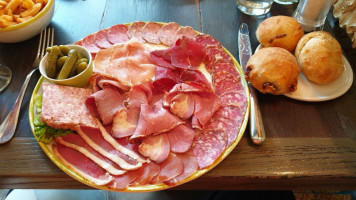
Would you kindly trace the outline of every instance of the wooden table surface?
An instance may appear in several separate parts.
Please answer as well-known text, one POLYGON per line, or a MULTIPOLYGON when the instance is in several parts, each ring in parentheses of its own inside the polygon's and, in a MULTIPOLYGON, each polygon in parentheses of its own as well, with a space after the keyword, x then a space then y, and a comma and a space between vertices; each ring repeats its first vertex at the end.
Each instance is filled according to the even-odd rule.
MULTIPOLYGON (((267 139, 263 146, 255 146, 250 142, 248 128, 240 142, 227 158, 215 168, 206 174, 193 181, 175 188, 189 190, 198 189, 202 190, 283 189, 356 189, 356 110, 355 106, 356 94, 356 87, 355 82, 348 92, 339 98, 324 102, 304 102, 291 99, 284 96, 258 95, 265 127, 267 139)), ((252 17, 242 14, 237 8, 234 0, 145 0, 124 0, 78 1, 56 0, 54 17, 50 25, 55 28, 55 44, 67 44, 72 43, 89 34, 116 24, 138 21, 154 21, 165 22, 174 21, 182 25, 190 26, 197 30, 211 35, 217 39, 237 58, 237 32, 240 24, 245 21, 250 27, 253 50, 257 47, 258 43, 254 34, 259 23, 266 17, 277 15, 292 15, 296 5, 288 6, 273 4, 271 11, 265 16, 252 17)), ((28 114, 28 104, 35 85, 40 76, 37 72, 32 78, 23 102, 15 138, 8 143, 0 146, 0 188, 89 188, 68 176, 52 163, 42 151, 33 136, 29 125, 28 114)), ((39 37, 37 36, 27 41, 14 44, 0 44, 0 63, 7 65, 13 70, 13 79, 8 88, 0 94, 0 121, 4 120, 15 100, 27 73, 30 69, 35 56, 39 37)), ((356 66, 356 50, 351 48, 351 42, 344 30, 338 26, 338 21, 329 16, 325 29, 333 34, 342 45, 344 53, 353 67, 356 66)))

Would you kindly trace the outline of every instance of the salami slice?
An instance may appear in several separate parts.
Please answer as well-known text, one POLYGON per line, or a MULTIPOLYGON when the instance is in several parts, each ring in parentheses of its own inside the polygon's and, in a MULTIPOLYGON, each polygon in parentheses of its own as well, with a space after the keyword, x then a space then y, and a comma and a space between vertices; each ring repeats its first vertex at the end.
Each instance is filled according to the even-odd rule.
POLYGON ((115 25, 109 28, 108 27, 107 35, 108 41, 113 44, 115 44, 125 42, 129 40, 129 37, 127 36, 128 26, 123 24, 117 24, 119 25, 115 25))
POLYGON ((245 105, 246 97, 244 91, 239 91, 241 92, 235 91, 228 91, 219 96, 222 103, 222 105, 227 106, 232 106, 241 108, 245 105))
POLYGON ((194 39, 197 34, 197 33, 193 28, 189 26, 184 26, 186 27, 181 27, 177 30, 177 34, 179 37, 180 38, 184 36, 188 38, 194 39))
POLYGON ((222 48, 222 47, 221 43, 211 36, 207 34, 199 34, 195 36, 197 42, 198 42, 204 46, 207 47, 215 47, 222 48))
POLYGON ((138 22, 133 22, 128 28, 127 35, 131 40, 131 38, 135 38, 139 41, 143 43, 147 42, 143 39, 142 35, 143 33, 143 27, 144 27, 146 23, 141 21, 136 21, 138 22))
MULTIPOLYGON (((215 113, 212 119, 212 120, 218 118, 225 118, 229 119, 234 120, 237 122, 238 122, 238 120, 242 119, 244 112, 243 110, 237 107, 227 106, 221 106, 219 110, 215 113)), ((243 107, 246 107, 246 103, 245 101, 245 106, 243 107)))
POLYGON ((159 33, 163 25, 156 22, 149 22, 145 24, 142 29, 142 38, 148 42, 151 43, 155 44, 159 44, 160 42, 159 37, 159 33))
POLYGON ((100 48, 101 48, 105 49, 110 47, 114 45, 108 41, 107 33, 108 31, 107 29, 103 29, 101 30, 96 33, 95 32, 94 38, 96 45, 100 48))
POLYGON ((205 59, 205 63, 213 64, 221 62, 228 63, 232 65, 234 65, 234 64, 231 57, 221 48, 217 47, 209 47, 205 49, 207 50, 206 51, 207 55, 205 59))
POLYGON ((179 35, 177 34, 178 28, 179 30, 180 25, 174 22, 172 22, 165 24, 161 29, 161 30, 159 33, 159 40, 164 44, 168 46, 173 46, 179 38, 179 35))
POLYGON ((220 71, 226 71, 234 75, 235 76, 240 76, 234 64, 230 62, 219 62, 215 63, 211 66, 207 67, 208 71, 211 73, 217 72, 220 71), (209 70, 210 68, 211 70, 211 71, 209 70))
POLYGON ((228 72, 224 71, 220 71, 213 74, 213 86, 216 94, 219 96, 224 93, 228 91, 234 91, 238 92, 241 91, 241 84, 240 77, 237 77, 228 72))
MULTIPOLYGON (((219 129, 219 128, 224 130, 227 136, 227 142, 226 147, 230 146, 235 140, 238 134, 238 129, 239 131, 240 124, 237 123, 241 121, 236 119, 236 121, 232 119, 222 118, 213 118, 207 128, 207 130, 212 130, 219 129)), ((242 118, 239 115, 240 119, 242 118)))
POLYGON ((198 135, 196 137, 193 144, 192 149, 193 154, 196 158, 198 162, 199 168, 199 169, 203 169, 213 164, 216 159, 222 154, 226 147, 228 138, 224 130, 222 129, 216 129, 212 130, 205 130, 203 131, 198 135))
POLYGON ((82 46, 86 48, 87 48, 87 50, 91 53, 93 57, 95 57, 96 53, 102 49, 96 45, 95 40, 95 35, 93 34, 91 34, 83 38, 82 46))

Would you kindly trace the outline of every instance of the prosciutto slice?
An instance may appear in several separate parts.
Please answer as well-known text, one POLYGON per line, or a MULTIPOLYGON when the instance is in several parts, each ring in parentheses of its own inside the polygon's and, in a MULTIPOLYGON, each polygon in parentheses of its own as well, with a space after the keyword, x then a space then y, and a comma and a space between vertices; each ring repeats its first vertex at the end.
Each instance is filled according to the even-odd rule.
POLYGON ((124 100, 120 93, 115 89, 111 88, 105 88, 105 89, 98 91, 93 94, 86 100, 86 104, 88 108, 94 115, 94 116, 98 114, 104 125, 106 125, 112 123, 116 112, 122 109, 123 105, 123 100, 124 100))
POLYGON ((167 181, 176 177, 181 174, 182 174, 183 170, 183 165, 182 161, 176 154, 172 153, 170 153, 168 157, 165 161, 160 164, 160 168, 161 168, 159 175, 156 176, 153 181, 155 183, 161 183, 167 181))
POLYGON ((113 177, 105 170, 81 153, 73 149, 63 146, 65 145, 57 144, 58 145, 52 144, 52 150, 53 152, 60 161, 68 168, 73 171, 77 173, 84 178, 96 185, 105 185, 109 183, 113 180, 113 177), (85 163, 85 165, 82 164, 85 163))
POLYGON ((142 140, 142 142, 139 147, 139 152, 144 156, 149 158, 157 163, 161 163, 162 162, 168 157, 170 150, 170 145, 169 140, 166 133, 157 135, 148 137, 142 140))
POLYGON ((166 91, 168 91, 172 89, 176 84, 181 82, 180 77, 180 73, 175 70, 174 70, 164 67, 157 66, 156 69, 155 77, 155 81, 153 83, 154 87, 159 90, 166 91))
POLYGON ((110 174, 115 175, 121 175, 127 172, 125 171, 127 170, 123 170, 116 164, 109 159, 103 156, 92 148, 78 135, 73 133, 74 134, 70 134, 63 136, 62 136, 55 138, 56 143, 58 144, 58 143, 65 146, 73 149, 78 151, 83 154, 101 167, 109 172, 110 174))
POLYGON ((168 132, 167 133, 170 145, 170 150, 175 153, 182 153, 187 152, 190 148, 193 142, 195 135, 195 131, 192 129, 190 124, 183 124, 185 125, 180 125, 168 132))
POLYGON ((179 68, 192 69, 196 69, 204 59, 206 55, 204 48, 204 47, 197 42, 193 39, 184 36, 178 40, 177 41, 173 49, 172 50, 171 60, 173 65, 179 68))
POLYGON ((151 52, 150 55, 151 59, 158 65, 164 67, 173 69, 176 68, 172 65, 171 61, 171 57, 172 51, 174 48, 174 46, 167 49, 156 50, 151 52))

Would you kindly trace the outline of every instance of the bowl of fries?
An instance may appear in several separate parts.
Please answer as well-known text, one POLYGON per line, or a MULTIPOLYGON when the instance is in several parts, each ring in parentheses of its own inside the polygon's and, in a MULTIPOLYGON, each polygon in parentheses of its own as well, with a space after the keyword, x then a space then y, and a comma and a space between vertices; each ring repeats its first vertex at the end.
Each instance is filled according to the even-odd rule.
POLYGON ((40 33, 41 29, 46 27, 50 22, 53 16, 54 12, 54 0, 0 0, 0 42, 7 43, 14 43, 23 41, 28 39, 40 33))

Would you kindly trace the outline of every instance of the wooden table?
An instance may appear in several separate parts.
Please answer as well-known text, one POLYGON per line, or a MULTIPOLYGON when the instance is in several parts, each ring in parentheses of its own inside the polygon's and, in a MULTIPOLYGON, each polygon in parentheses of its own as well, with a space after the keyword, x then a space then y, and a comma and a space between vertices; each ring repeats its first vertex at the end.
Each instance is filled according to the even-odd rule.
MULTIPOLYGON (((266 131, 267 139, 263 146, 255 146, 250 142, 248 130, 237 146, 227 158, 215 168, 200 178, 176 188, 190 190, 197 189, 208 190, 283 189, 337 189, 352 190, 356 189, 356 110, 355 106, 356 94, 356 87, 354 83, 350 90, 342 96, 334 100, 313 103, 294 100, 283 96, 264 95, 259 94, 260 105, 266 131)), ((260 21, 272 15, 291 15, 297 5, 285 6, 274 4, 269 14, 262 16, 253 17, 242 14, 237 8, 234 0, 169 0, 126 1, 122 0, 89 1, 71 1, 57 0, 54 17, 50 25, 55 28, 55 44, 66 44, 74 42, 89 34, 116 24, 131 22, 138 20, 167 22, 174 21, 182 25, 188 25, 199 31, 209 34, 218 39, 237 59, 237 33, 239 25, 243 22, 247 22, 250 27, 250 31, 252 38, 252 47, 256 48, 258 44, 254 33, 260 21)), ((89 188, 64 173, 52 163, 42 151, 32 135, 28 119, 28 105, 32 91, 39 77, 38 73, 33 76, 26 93, 15 138, 5 145, 0 145, 0 188, 89 188)), ((30 70, 36 52, 38 40, 38 36, 24 42, 15 44, 0 44, 0 63, 10 66, 13 72, 13 80, 7 89, 0 94, 0 121, 3 121, 14 102, 26 75, 30 70)), ((336 20, 329 15, 325 30, 332 32, 342 45, 345 55, 349 60, 352 66, 356 66, 356 50, 351 48, 351 42, 336 20)))

